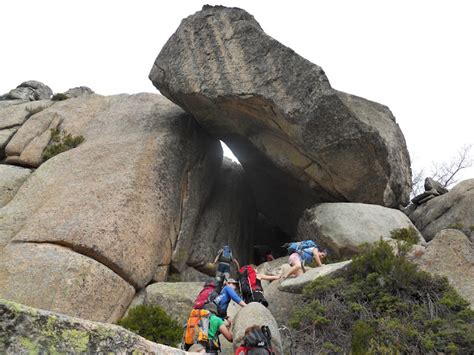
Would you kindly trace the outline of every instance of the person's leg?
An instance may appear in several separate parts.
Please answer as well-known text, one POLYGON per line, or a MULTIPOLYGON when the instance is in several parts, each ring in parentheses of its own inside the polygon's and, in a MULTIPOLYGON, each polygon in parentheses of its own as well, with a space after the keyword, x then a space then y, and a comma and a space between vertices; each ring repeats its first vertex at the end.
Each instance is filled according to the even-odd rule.
POLYGON ((290 268, 286 273, 282 275, 282 278, 286 278, 289 276, 299 276, 303 274, 303 269, 299 255, 297 253, 293 253, 289 258, 290 268))

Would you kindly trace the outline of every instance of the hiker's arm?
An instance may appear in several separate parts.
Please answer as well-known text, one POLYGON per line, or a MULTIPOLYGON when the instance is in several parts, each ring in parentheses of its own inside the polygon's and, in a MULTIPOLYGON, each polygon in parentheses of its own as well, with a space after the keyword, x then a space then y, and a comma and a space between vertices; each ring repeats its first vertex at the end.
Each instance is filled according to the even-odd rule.
POLYGON ((238 260, 234 258, 233 260, 237 268, 237 271, 240 270, 240 266, 238 260))
POLYGON ((281 275, 271 275, 261 274, 257 274, 257 278, 261 280, 271 281, 280 279, 281 275))
POLYGON ((245 306, 246 304, 238 295, 232 288, 228 287, 229 288, 226 288, 228 294, 232 300, 241 306, 245 306))
POLYGON ((320 257, 318 248, 314 248, 313 251, 313 256, 316 261, 316 262, 318 266, 322 266, 323 265, 321 261, 321 258, 320 257))
POLYGON ((233 342, 233 338, 232 334, 229 329, 225 324, 223 324, 219 327, 219 331, 225 338, 225 339, 229 341, 229 342, 233 342))
POLYGON ((216 264, 221 254, 222 250, 219 250, 219 251, 215 259, 214 260, 213 264, 216 264))

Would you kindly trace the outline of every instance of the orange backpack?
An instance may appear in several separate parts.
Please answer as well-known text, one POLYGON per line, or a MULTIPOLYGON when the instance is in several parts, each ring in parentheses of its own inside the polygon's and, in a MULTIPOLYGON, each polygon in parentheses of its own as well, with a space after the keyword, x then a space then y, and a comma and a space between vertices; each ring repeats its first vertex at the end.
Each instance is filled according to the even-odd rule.
POLYGON ((190 346, 194 344, 199 343, 203 345, 209 345, 208 333, 209 329, 210 319, 211 314, 208 310, 200 309, 193 309, 191 312, 187 322, 185 333, 184 331, 183 341, 186 346, 190 346))

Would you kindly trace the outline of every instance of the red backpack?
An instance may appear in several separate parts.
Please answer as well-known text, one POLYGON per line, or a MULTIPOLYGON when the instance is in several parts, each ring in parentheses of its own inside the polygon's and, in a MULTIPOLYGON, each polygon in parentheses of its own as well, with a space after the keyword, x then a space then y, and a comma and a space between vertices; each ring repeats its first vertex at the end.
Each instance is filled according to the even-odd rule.
POLYGON ((256 276, 256 272, 252 266, 247 265, 242 267, 239 271, 239 281, 241 293, 243 298, 246 303, 252 302, 253 298, 253 292, 257 289, 256 276))
POLYGON ((202 309, 203 306, 210 301, 210 296, 215 289, 215 286, 214 281, 209 281, 204 284, 204 287, 200 292, 196 299, 194 304, 193 309, 202 309))
POLYGON ((240 271, 239 269, 240 275, 244 275, 244 277, 248 279, 248 282, 252 291, 254 291, 255 290, 257 286, 256 282, 257 278, 256 277, 256 273, 255 269, 252 266, 248 265, 246 265, 240 268, 240 271))
POLYGON ((271 345, 271 335, 270 330, 268 326, 263 326, 253 330, 246 334, 243 340, 243 344, 235 350, 235 355, 275 355, 271 345))

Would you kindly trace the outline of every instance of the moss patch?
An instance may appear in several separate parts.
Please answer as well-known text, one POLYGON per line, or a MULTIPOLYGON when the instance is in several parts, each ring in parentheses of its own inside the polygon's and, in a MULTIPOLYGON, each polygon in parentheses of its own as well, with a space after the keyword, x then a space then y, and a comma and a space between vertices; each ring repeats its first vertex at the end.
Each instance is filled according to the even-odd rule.
POLYGON ((37 344, 35 343, 30 339, 26 337, 21 337, 19 340, 20 343, 23 348, 23 349, 27 350, 29 354, 39 354, 39 349, 37 344))
POLYGON ((89 334, 85 331, 83 331, 72 329, 68 330, 63 330, 62 335, 63 339, 68 342, 75 352, 86 352, 88 348, 89 340, 89 334))

